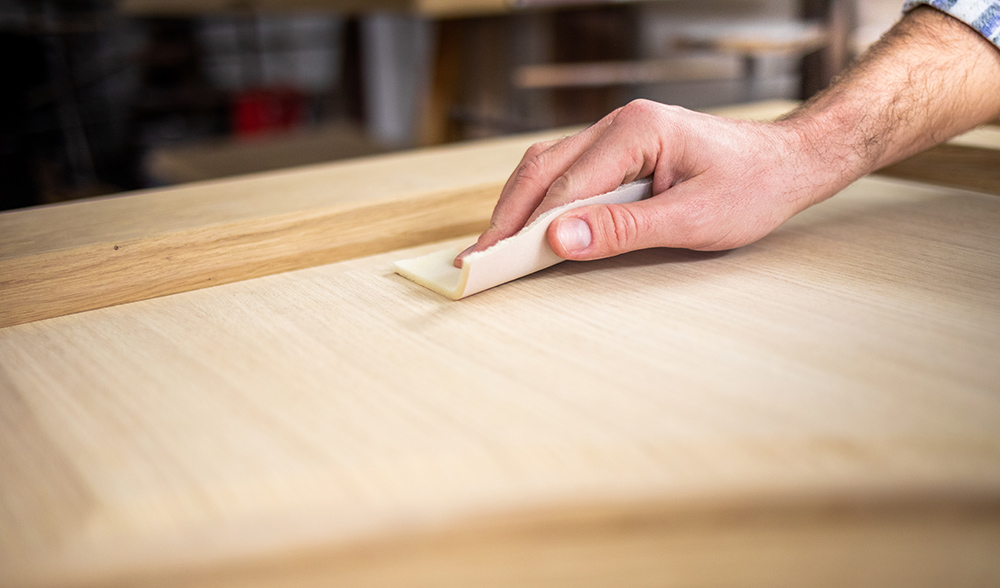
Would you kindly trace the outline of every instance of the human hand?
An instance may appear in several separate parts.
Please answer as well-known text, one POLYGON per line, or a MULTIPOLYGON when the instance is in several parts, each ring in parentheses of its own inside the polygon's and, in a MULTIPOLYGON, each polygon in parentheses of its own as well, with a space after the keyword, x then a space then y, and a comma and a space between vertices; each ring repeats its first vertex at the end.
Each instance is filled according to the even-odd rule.
POLYGON ((732 249, 760 239, 799 211, 839 191, 857 177, 846 162, 813 141, 806 125, 796 121, 769 123, 730 120, 640 99, 620 108, 580 134, 531 146, 503 189, 489 227, 475 245, 456 258, 456 266, 469 252, 482 250, 515 233, 542 213, 563 204, 603 193, 639 178, 653 176, 653 198, 631 204, 586 206, 564 213, 549 225, 548 240, 554 252, 565 259, 586 260, 607 257, 634 250, 653 247, 672 247, 706 250, 732 249))

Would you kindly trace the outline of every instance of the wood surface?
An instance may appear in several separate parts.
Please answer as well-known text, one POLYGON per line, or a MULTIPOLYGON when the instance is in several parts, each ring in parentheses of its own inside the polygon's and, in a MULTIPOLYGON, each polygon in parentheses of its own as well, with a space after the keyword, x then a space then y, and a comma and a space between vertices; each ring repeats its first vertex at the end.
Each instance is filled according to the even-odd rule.
POLYGON ((984 129, 980 134, 984 136, 993 135, 996 141, 996 147, 987 148, 957 144, 953 145, 949 144, 940 145, 911 157, 903 161, 879 170, 879 174, 894 177, 911 179, 924 182, 958 187, 992 193, 1000 195, 1000 127, 996 130, 984 129))
MULTIPOLYGON (((540 133, 195 184, 175 188, 10 212, 0 213, 0 327, 333 262, 450 237, 484 228, 501 187, 527 147, 537 140, 566 135, 571 129, 540 133)), ((959 138, 954 142, 981 155, 975 158, 935 157, 935 150, 920 165, 895 167, 896 175, 947 185, 988 190, 996 188, 1000 169, 1000 131, 983 127, 959 138), (962 173, 955 173, 955 159, 966 159, 962 173)), ((722 115, 763 120, 788 112, 795 102, 775 101, 718 110, 722 115)))
POLYGON ((531 142, 551 137, 553 132, 349 161, 75 203, 0 213, 0 326, 40 319, 296 269, 451 237, 484 228, 503 183, 531 142))
POLYGON ((755 244, 726 254, 654 249, 596 262, 567 263, 455 303, 391 273, 391 261, 439 248, 441 243, 0 329, 0 585, 7 586, 727 586, 992 586, 1000 582, 1000 298, 1000 200, 995 196, 868 177, 755 244))

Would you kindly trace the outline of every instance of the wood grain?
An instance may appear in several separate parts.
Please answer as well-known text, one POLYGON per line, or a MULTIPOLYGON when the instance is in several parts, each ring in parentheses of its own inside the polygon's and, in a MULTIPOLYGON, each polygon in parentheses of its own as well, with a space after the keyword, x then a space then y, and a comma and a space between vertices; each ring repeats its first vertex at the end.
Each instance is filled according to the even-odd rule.
POLYGON ((553 132, 378 157, 190 185, 184 187, 0 214, 0 326, 9 325, 341 260, 460 235, 484 228, 504 181, 530 143, 551 136, 553 132))
MULTIPOLYGON (((202 183, 177 188, 19 211, 0 213, 0 327, 337 261, 454 236, 483 228, 503 184, 531 142, 572 133, 572 129, 535 134, 202 183)), ((985 149, 956 151, 946 146, 943 158, 934 149, 913 165, 904 162, 890 169, 893 174, 954 186, 992 190, 997 183, 996 157, 985 149)), ((720 115, 769 120, 789 110, 795 102, 775 101, 719 110, 720 115)), ((959 138, 954 143, 972 148, 1000 149, 1000 130, 982 127, 959 138)))
MULTIPOLYGON (((932 148, 896 164, 885 167, 876 173, 891 177, 912 179, 917 181, 980 191, 1000 195, 1000 138, 998 138, 995 147, 989 148, 973 146, 944 144, 932 148)), ((995 134, 1000 135, 1000 130, 995 134)))
POLYGON ((605 586, 626 579, 637 586, 984 586, 1000 581, 1000 370, 995 351, 1000 345, 1000 239, 1000 200, 994 196, 866 178, 755 244, 726 254, 652 250, 590 263, 569 263, 454 303, 390 273, 392 260, 439 248, 441 243, 0 329, 0 584, 7 586, 500 586, 605 586))

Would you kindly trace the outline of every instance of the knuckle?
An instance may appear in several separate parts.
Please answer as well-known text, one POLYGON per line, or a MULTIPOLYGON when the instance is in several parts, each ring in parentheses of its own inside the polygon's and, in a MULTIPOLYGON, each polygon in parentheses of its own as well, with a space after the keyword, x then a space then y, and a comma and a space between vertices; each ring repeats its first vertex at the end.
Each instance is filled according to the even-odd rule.
POLYGON ((650 158, 643 152, 641 148, 636 147, 628 150, 627 156, 625 173, 623 175, 623 182, 631 181, 642 175, 646 170, 650 158))
POLYGON ((601 225, 604 229, 605 242, 609 249, 620 252, 633 248, 646 228, 640 217, 636 216, 628 207, 620 205, 607 205, 602 211, 603 221, 601 225))
POLYGON ((551 146, 552 142, 550 141, 543 141, 541 142, 537 142, 533 144, 526 150, 524 158, 526 160, 531 160, 537 157, 551 146))
POLYGON ((621 115, 630 118, 636 118, 645 120, 659 116, 659 112, 664 106, 652 100, 644 99, 636 99, 625 105, 621 110, 621 115))
POLYGON ((526 151, 514 175, 514 181, 518 184, 526 184, 530 185, 545 181, 546 177, 546 170, 550 164, 551 154, 548 150, 559 141, 556 140, 552 141, 544 141, 533 144, 526 151))
POLYGON ((681 107, 659 103, 648 99, 636 99, 622 107, 620 117, 621 122, 626 124, 662 130, 679 128, 685 118, 684 114, 685 110, 681 107))
POLYGON ((520 184, 533 184, 543 180, 545 173, 545 165, 546 159, 542 153, 529 159, 522 164, 518 169, 516 175, 516 181, 520 184))
POLYGON ((572 185, 573 183, 570 174, 565 173, 553 181, 546 193, 546 196, 549 197, 558 199, 571 193, 572 185))

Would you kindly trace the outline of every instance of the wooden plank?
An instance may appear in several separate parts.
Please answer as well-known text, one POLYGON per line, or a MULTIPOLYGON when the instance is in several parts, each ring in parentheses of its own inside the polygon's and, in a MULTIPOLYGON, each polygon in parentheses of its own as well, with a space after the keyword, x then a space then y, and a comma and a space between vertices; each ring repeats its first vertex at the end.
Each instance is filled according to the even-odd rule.
POLYGON ((638 586, 984 586, 1000 581, 1000 365, 994 359, 1000 343, 1000 198, 869 177, 797 217, 757 244, 723 254, 654 249, 596 262, 568 263, 455 303, 391 274, 391 261, 435 248, 436 244, 0 329, 0 585, 9 586, 608 586, 626 578, 638 586))
POLYGON ((0 214, 0 327, 330 262, 454 236, 484 228, 504 181, 531 142, 551 137, 553 132, 379 157, 122 196, 0 214))
POLYGON ((1000 195, 1000 141, 996 147, 990 148, 946 144, 937 146, 898 163, 879 170, 880 175, 911 179, 922 182, 982 191, 1000 195))
POLYGON ((778 54, 791 55, 798 57, 814 52, 830 44, 830 35, 824 27, 814 23, 806 22, 778 20, 764 20, 751 22, 737 21, 717 22, 706 25, 691 25, 683 29, 676 46, 681 49, 701 49, 748 55, 778 54))
MULTIPOLYGON (((301 268, 455 236, 484 227, 504 181, 530 143, 572 132, 563 130, 345 162, 55 206, 0 213, 0 327, 301 268)), ((939 183, 989 190, 996 185, 996 169, 990 156, 974 160, 968 173, 953 175, 947 166, 918 165, 915 169, 927 175, 933 171, 939 183)), ((795 102, 778 101, 718 110, 723 115, 757 119, 773 118, 794 107, 795 102)), ((1000 148, 1000 131, 984 127, 957 139, 956 144, 1000 148)), ((911 166, 895 173, 916 178, 911 166)))

